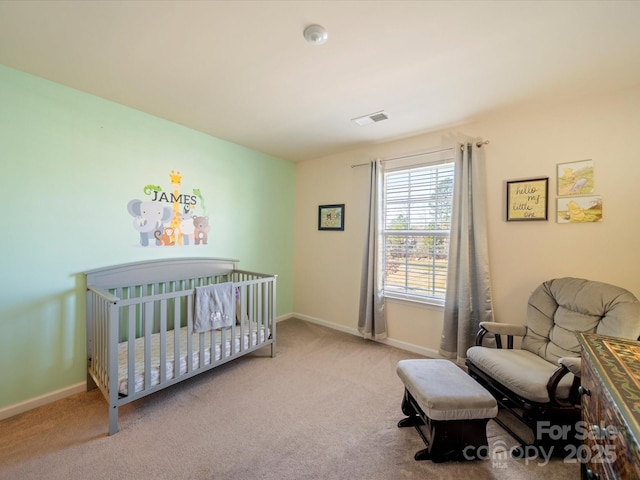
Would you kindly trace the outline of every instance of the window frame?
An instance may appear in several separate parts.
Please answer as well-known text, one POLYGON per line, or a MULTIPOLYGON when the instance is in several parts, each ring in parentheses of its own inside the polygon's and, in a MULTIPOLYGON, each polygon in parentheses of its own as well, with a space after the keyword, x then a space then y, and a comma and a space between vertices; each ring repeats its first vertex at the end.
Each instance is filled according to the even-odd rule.
MULTIPOLYGON (((382 293, 385 298, 413 303, 418 303, 440 307, 444 305, 446 293, 446 279, 449 257, 449 243, 453 210, 453 193, 455 178, 455 164, 452 156, 431 161, 426 161, 424 156, 418 156, 416 160, 385 168, 383 172, 381 199, 381 225, 379 233, 379 254, 381 259, 382 293), (388 180, 390 176, 404 173, 425 171, 430 169, 449 170, 445 178, 450 179, 445 200, 448 204, 447 221, 447 229, 439 228, 419 230, 413 229, 397 229, 390 228, 387 212, 393 203, 400 204, 405 201, 407 210, 411 211, 414 202, 411 193, 392 201, 388 200, 388 180), (409 283, 410 267, 415 264, 405 252, 403 259, 400 264, 404 263, 405 277, 403 284, 394 286, 389 284, 387 271, 389 247, 387 239, 392 236, 418 239, 427 237, 445 239, 446 262, 443 267, 439 268, 435 264, 437 256, 443 254, 437 252, 435 243, 433 243, 432 258, 430 269, 426 274, 432 279, 431 291, 436 290, 436 280, 438 276, 443 276, 445 284, 441 296, 416 292, 409 283)), ((438 214, 431 214, 436 217, 436 221, 426 222, 425 226, 442 227, 442 220, 437 220, 438 214)), ((437 189, 437 180, 433 181, 429 178, 428 183, 435 182, 436 191, 431 194, 439 201, 437 189)), ((429 203, 424 198, 422 203, 429 203)))

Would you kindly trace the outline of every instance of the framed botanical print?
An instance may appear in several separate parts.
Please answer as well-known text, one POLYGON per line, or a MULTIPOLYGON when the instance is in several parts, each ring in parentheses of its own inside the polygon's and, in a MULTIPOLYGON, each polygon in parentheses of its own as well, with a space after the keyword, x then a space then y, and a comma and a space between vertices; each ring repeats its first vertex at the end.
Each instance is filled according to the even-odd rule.
POLYGON ((344 230, 345 204, 335 204, 331 205, 320 205, 318 211, 318 230, 338 230, 340 231, 344 230))

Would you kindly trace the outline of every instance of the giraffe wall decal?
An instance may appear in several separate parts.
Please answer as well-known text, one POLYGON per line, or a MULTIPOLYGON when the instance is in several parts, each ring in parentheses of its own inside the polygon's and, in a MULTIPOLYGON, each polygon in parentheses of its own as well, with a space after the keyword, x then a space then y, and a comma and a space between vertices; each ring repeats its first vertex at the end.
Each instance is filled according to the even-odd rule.
POLYGON ((175 173, 172 169, 169 178, 174 189, 172 198, 173 200, 173 210, 174 214, 169 227, 173 229, 173 237, 175 240, 175 245, 183 245, 183 241, 181 227, 181 217, 179 200, 180 196, 179 193, 182 177, 179 171, 175 173))

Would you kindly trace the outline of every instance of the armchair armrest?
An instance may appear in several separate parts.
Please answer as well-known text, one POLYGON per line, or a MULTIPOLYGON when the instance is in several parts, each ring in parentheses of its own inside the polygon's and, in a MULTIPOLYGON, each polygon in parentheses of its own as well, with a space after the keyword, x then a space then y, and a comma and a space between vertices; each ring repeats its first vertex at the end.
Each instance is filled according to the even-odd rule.
POLYGON ((579 378, 581 375, 581 366, 582 364, 581 357, 563 357, 558 360, 558 364, 565 367, 572 373, 579 378))
POLYGON ((547 385, 547 389, 551 402, 563 406, 571 406, 579 403, 578 387, 579 387, 581 372, 581 357, 563 357, 558 360, 558 367, 551 376, 547 385), (574 380, 570 391, 569 400, 567 401, 563 401, 557 398, 556 390, 561 379, 570 373, 574 374, 574 380))
POLYGON ((476 336, 476 345, 481 346, 484 336, 488 333, 494 333, 497 348, 502 348, 502 344, 501 335, 506 335, 508 344, 507 347, 509 349, 513 348, 513 336, 524 336, 527 331, 527 327, 524 325, 504 323, 494 322, 480 322, 480 328, 476 336))
POLYGON ((524 325, 506 323, 492 322, 480 322, 480 327, 486 330, 491 333, 505 335, 520 336, 524 336, 527 331, 527 327, 524 325))

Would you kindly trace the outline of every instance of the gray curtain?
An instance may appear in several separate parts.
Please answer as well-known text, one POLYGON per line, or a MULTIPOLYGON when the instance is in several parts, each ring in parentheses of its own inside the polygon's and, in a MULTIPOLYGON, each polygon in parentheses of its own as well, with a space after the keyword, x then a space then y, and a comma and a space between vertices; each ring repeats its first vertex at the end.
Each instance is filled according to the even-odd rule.
POLYGON ((358 329, 365 339, 382 339, 387 337, 384 299, 382 291, 382 276, 378 270, 381 264, 381 255, 378 250, 379 232, 381 225, 381 214, 382 170, 380 161, 373 161, 370 165, 370 173, 368 223, 368 227, 363 257, 358 324, 358 329))
POLYGON ((440 348, 440 354, 447 358, 456 359, 458 363, 463 363, 468 348, 474 344, 474 339, 480 322, 493 320, 487 237, 486 196, 484 158, 482 150, 474 142, 459 144, 455 150, 455 170, 453 212, 451 229, 443 329, 440 348))

